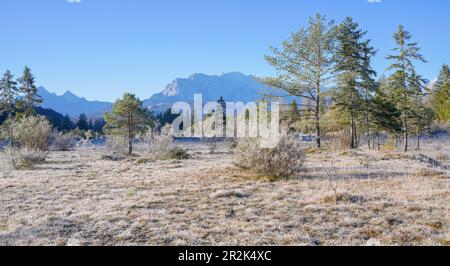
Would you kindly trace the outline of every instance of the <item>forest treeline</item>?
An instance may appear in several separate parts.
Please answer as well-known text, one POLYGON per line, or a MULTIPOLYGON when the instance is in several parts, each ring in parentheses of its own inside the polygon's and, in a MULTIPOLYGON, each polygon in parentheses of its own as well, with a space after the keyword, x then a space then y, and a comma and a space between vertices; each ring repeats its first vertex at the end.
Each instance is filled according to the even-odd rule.
POLYGON ((402 137, 405 152, 410 148, 408 141, 411 135, 419 136, 436 125, 442 125, 450 121, 450 73, 448 65, 444 64, 435 83, 427 88, 428 83, 417 71, 416 65, 427 62, 412 34, 400 25, 392 37, 392 50, 384 56, 390 63, 386 67, 386 75, 378 75, 372 67, 372 59, 378 52, 367 37, 367 33, 352 17, 347 17, 339 24, 318 14, 310 18, 308 25, 291 34, 290 38, 284 41, 281 48, 271 48, 273 54, 266 57, 267 62, 275 68, 278 75, 273 78, 262 79, 268 85, 286 91, 289 95, 299 97, 300 107, 294 102, 286 117, 293 130, 305 132, 315 132, 318 147, 322 147, 322 138, 329 133, 345 132, 341 140, 351 148, 355 148, 361 145, 363 136, 369 148, 379 147, 381 134, 386 134, 397 140, 402 137))

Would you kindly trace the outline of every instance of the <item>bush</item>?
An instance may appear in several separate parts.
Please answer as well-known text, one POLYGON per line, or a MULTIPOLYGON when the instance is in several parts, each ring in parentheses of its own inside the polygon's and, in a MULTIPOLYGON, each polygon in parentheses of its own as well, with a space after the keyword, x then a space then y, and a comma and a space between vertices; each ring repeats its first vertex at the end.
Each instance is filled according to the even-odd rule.
POLYGON ((37 116, 33 116, 29 117, 26 117, 13 124, 12 130, 13 134, 13 138, 24 148, 29 151, 47 151, 49 147, 53 129, 49 122, 45 117, 37 116))
POLYGON ((31 168, 35 165, 45 162, 47 156, 47 152, 37 149, 21 148, 23 149, 18 150, 19 156, 18 167, 23 168, 31 168))
POLYGON ((302 149, 301 143, 298 137, 294 135, 284 135, 280 140, 276 148, 270 149, 266 149, 260 148, 259 141, 258 139, 250 138, 242 139, 238 144, 236 151, 237 166, 254 172, 260 175, 267 177, 271 180, 287 179, 296 176, 299 172, 303 170, 303 164, 305 159, 305 155, 302 149))
POLYGON ((106 137, 106 147, 109 153, 110 152, 122 154, 127 154, 128 150, 128 142, 126 138, 127 137, 114 135, 110 135, 106 137))
POLYGON ((175 147, 171 149, 170 150, 168 153, 168 159, 186 160, 190 157, 187 151, 187 150, 177 147, 175 147))
POLYGON ((172 158, 173 152, 175 148, 173 146, 173 140, 172 133, 170 125, 165 125, 159 132, 154 128, 148 127, 147 131, 137 137, 139 141, 138 149, 142 152, 148 154, 152 159, 159 160, 163 160, 168 158, 172 158))
POLYGON ((75 137, 72 133, 61 133, 55 132, 54 135, 53 140, 51 144, 52 150, 61 151, 68 151, 75 147, 76 144, 75 137))

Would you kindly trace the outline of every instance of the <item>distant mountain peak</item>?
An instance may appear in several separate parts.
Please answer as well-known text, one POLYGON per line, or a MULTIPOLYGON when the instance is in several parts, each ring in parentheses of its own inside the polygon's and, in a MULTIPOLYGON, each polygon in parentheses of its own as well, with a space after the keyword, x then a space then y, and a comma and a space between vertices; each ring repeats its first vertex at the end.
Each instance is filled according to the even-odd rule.
POLYGON ((195 94, 202 94, 204 103, 212 101, 216 101, 222 96, 225 101, 236 102, 242 102, 246 103, 251 101, 255 101, 262 98, 264 93, 268 93, 271 89, 257 81, 254 76, 246 75, 240 72, 229 72, 216 75, 211 75, 199 73, 192 74, 187 78, 177 78, 171 83, 160 93, 155 94, 149 99, 144 101, 144 106, 156 112, 163 112, 170 108, 175 102, 182 101, 187 102, 192 104, 195 94))
POLYGON ((42 108, 49 108, 53 110, 63 114, 67 114, 72 117, 77 117, 84 112, 88 116, 96 116, 100 115, 104 112, 110 110, 112 106, 112 103, 106 102, 93 101, 89 101, 84 98, 78 96, 69 90, 62 95, 58 95, 55 93, 51 93, 47 91, 44 87, 38 87, 38 93, 43 99, 42 108))

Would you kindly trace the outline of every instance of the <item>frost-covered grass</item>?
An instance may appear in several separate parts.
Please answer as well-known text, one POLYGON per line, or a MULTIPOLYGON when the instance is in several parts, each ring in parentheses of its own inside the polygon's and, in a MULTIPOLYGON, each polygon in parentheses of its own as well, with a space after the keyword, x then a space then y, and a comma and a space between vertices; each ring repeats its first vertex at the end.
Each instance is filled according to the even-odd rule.
MULTIPOLYGON (((31 170, 17 170, 0 177, 0 245, 368 245, 450 245, 450 177, 448 171, 434 168, 396 152, 388 153, 361 150, 330 153, 309 153, 304 166, 306 170, 296 179, 271 182, 235 167, 233 155, 229 153, 228 145, 219 145, 213 155, 206 145, 200 143, 188 145, 190 160, 146 161, 138 158, 111 160, 104 156, 104 150, 91 147, 76 151, 50 153, 45 163, 38 165, 31 170), (330 187, 336 188, 336 194, 330 187)), ((433 141, 426 144, 421 153, 450 165, 450 141, 433 141)))

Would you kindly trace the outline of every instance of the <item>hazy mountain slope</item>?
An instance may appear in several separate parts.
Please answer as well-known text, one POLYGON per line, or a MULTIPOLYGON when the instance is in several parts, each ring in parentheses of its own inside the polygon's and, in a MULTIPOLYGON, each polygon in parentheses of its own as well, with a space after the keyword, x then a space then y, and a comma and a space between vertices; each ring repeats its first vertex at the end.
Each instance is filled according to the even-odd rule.
POLYGON ((149 99, 144 101, 144 106, 148 107, 155 112, 165 111, 178 101, 185 101, 192 104, 194 99, 194 94, 202 94, 204 103, 212 101, 216 101, 222 96, 226 102, 235 102, 240 101, 246 103, 250 101, 254 101, 262 98, 263 94, 271 91, 267 87, 261 84, 252 76, 245 75, 238 72, 233 72, 217 75, 195 74, 186 79, 182 78, 175 79, 171 84, 167 85, 165 90, 160 93, 154 95, 149 99))
POLYGON ((110 110, 113 104, 109 102, 89 101, 84 98, 79 97, 69 91, 68 91, 62 95, 57 95, 53 93, 48 92, 44 87, 38 87, 38 93, 43 99, 42 108, 50 108, 62 114, 67 114, 72 117, 77 117, 81 114, 84 113, 89 116, 95 116, 100 115, 104 112, 110 110))

